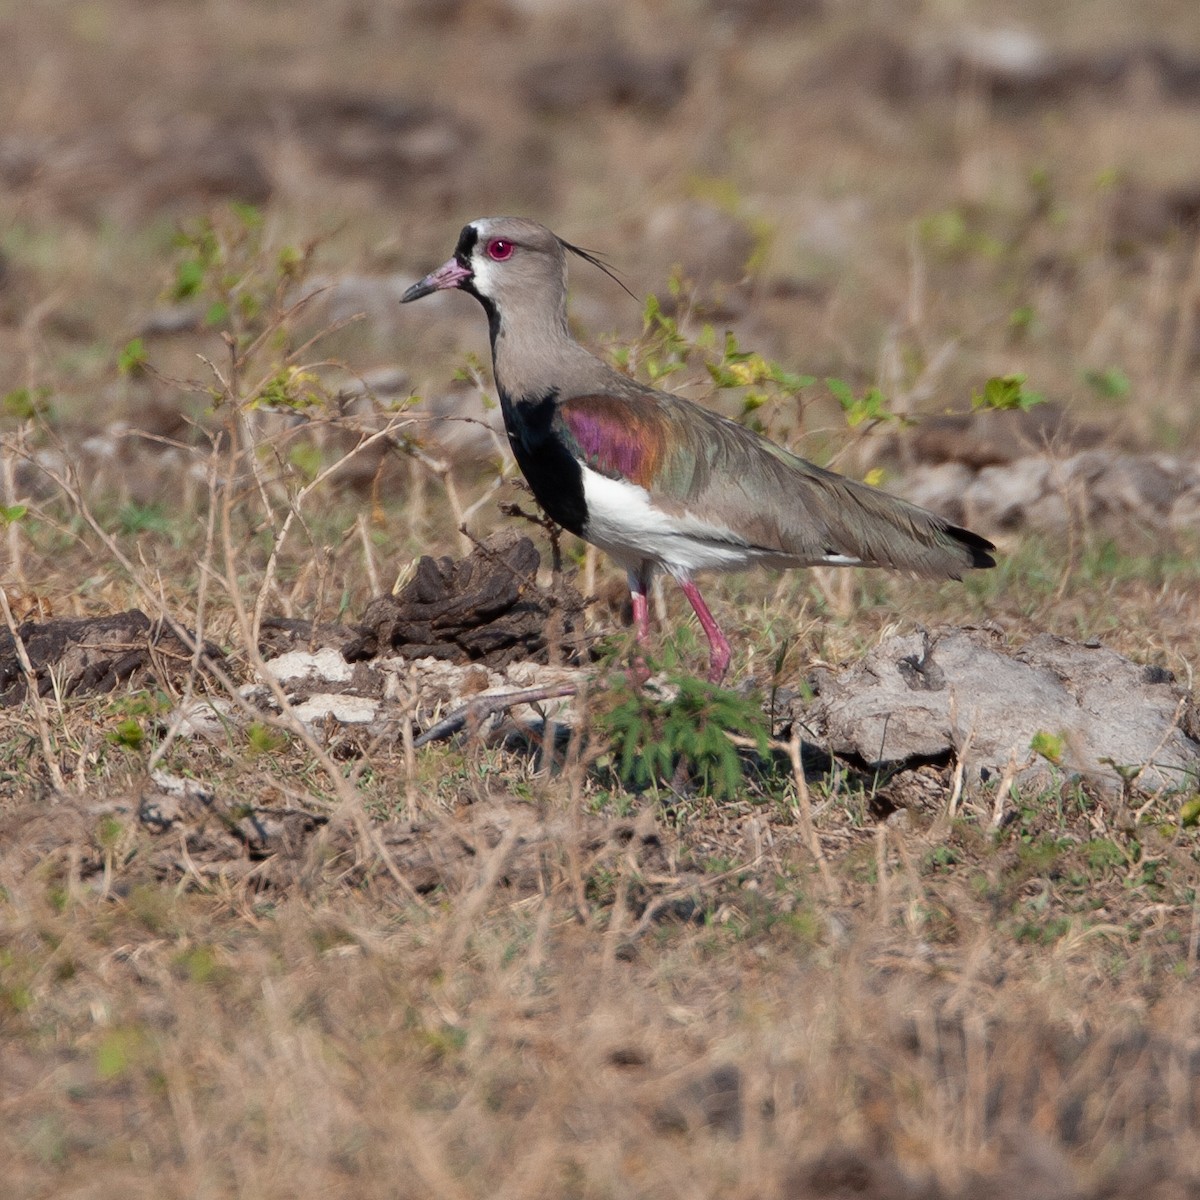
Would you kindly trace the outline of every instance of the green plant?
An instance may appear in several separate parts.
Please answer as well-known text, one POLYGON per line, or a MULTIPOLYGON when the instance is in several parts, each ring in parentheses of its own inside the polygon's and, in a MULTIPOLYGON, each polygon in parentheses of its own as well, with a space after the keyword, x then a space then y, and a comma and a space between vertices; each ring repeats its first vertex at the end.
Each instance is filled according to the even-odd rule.
POLYGON ((177 517, 160 502, 141 504, 131 500, 122 506, 116 514, 116 524, 122 534, 136 536, 149 533, 156 533, 172 536, 179 534, 177 517))
POLYGON ((743 350, 732 332, 726 332, 721 357, 709 359, 705 365, 714 383, 719 389, 746 388, 741 417, 746 418, 774 398, 795 398, 815 381, 813 376, 803 375, 788 371, 757 353, 743 350))
POLYGON ((928 250, 940 260, 950 262, 976 258, 987 261, 994 261, 1002 257, 1005 248, 1000 240, 986 228, 985 214, 971 206, 959 205, 929 214, 920 221, 918 231, 921 241, 928 250))
POLYGON ((897 421, 905 425, 905 418, 889 409, 887 399, 878 387, 873 386, 857 397, 851 386, 842 380, 834 378, 826 378, 825 383, 843 411, 847 425, 851 428, 867 423, 897 421))
MULTIPOLYGON (((797 402, 802 392, 815 382, 814 376, 795 373, 753 351, 744 349, 733 332, 727 331, 719 344, 715 328, 706 322, 695 335, 684 330, 684 318, 667 314, 656 296, 651 295, 644 304, 642 337, 633 346, 617 346, 610 351, 611 358, 621 369, 633 374, 640 372, 658 387, 665 379, 694 365, 703 367, 718 390, 742 392, 740 419, 760 432, 767 432, 757 411, 772 402, 797 402)), ((683 306, 683 290, 681 280, 673 278, 670 284, 671 295, 683 306)))
POLYGON ((20 387, 5 394, 0 402, 0 415, 6 418, 21 421, 27 421, 47 414, 49 409, 47 401, 50 393, 48 388, 42 387, 36 388, 20 387))
POLYGON ((1026 378, 1023 374, 1013 374, 1004 376, 992 377, 987 380, 981 392, 973 392, 971 399, 972 409, 979 410, 1005 411, 1015 409, 1026 411, 1045 401, 1045 397, 1040 393, 1027 390, 1024 385, 1026 378))
POLYGON ((288 746, 288 736, 281 730, 264 722, 253 721, 245 729, 247 747, 253 755, 276 755, 288 746))
POLYGON ((751 739, 760 758, 767 755, 769 742, 767 720, 757 699, 744 697, 685 674, 669 678, 667 695, 658 699, 649 692, 626 683, 612 690, 613 704, 599 715, 599 728, 613 747, 618 773, 627 784, 641 788, 668 780, 683 762, 703 793, 728 798, 737 793, 742 782, 742 759, 729 734, 751 739))
POLYGON ((128 716, 119 721, 115 727, 109 732, 108 739, 112 744, 135 750, 141 747, 145 739, 145 731, 136 717, 128 716))
POLYGON ((1039 731, 1033 735, 1030 745, 1034 752, 1053 764, 1059 764, 1062 760, 1065 750, 1065 740, 1061 735, 1057 735, 1044 731, 1039 731))
POLYGON ((1128 375, 1118 367, 1112 367, 1105 369, 1088 369, 1083 372, 1083 380, 1101 400, 1120 401, 1128 398, 1132 390, 1132 385, 1128 375))

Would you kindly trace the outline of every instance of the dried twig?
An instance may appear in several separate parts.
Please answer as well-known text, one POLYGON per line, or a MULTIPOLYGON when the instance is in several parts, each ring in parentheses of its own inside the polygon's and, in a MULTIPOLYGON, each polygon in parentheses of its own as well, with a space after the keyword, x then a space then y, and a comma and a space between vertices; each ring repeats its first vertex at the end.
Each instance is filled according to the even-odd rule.
POLYGON ((6 590, 0 586, 0 609, 13 640, 16 653, 26 684, 26 691, 33 713, 46 764, 54 787, 60 792, 66 789, 50 729, 46 707, 39 692, 36 674, 11 609, 6 590))
POLYGON ((573 696, 578 688, 573 682, 526 689, 516 692, 482 696, 450 714, 425 731, 412 742, 415 749, 448 738, 470 724, 477 725, 491 716, 521 704, 530 704, 549 699, 573 696))
POLYGON ((801 738, 798 728, 786 746, 791 762, 796 789, 797 807, 801 827, 810 850, 817 864, 829 901, 836 902, 839 896, 839 889, 830 869, 815 828, 810 797, 801 757, 801 738))

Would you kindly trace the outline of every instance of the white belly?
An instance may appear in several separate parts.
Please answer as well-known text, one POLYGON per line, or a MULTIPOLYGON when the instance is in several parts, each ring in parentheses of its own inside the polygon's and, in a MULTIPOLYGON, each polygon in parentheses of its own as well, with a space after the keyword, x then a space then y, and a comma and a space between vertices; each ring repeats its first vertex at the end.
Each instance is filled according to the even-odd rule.
POLYGON ((785 563, 787 559, 748 545, 729 530, 686 513, 671 514, 655 509, 645 488, 627 481, 608 478, 584 466, 583 487, 588 516, 584 536, 607 553, 619 564, 629 569, 649 560, 661 565, 673 574, 686 576, 699 570, 737 570, 754 564, 785 563))

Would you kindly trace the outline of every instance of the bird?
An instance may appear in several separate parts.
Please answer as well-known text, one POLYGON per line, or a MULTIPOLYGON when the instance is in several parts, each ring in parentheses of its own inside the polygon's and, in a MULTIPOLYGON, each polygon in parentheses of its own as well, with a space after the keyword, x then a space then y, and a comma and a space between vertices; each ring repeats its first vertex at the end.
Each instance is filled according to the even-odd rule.
POLYGON ((655 389, 612 367, 578 342, 567 327, 567 258, 573 254, 617 278, 599 256, 563 240, 541 223, 522 217, 486 217, 464 225, 451 258, 405 291, 402 304, 451 288, 468 293, 482 305, 488 321, 495 380, 509 445, 535 499, 553 521, 606 553, 627 575, 638 652, 650 643, 648 592, 656 571, 672 575, 687 598, 709 642, 708 681, 719 686, 727 673, 733 650, 694 582, 698 573, 755 567, 864 566, 889 568, 927 577, 960 579, 966 570, 995 566, 991 541, 916 505, 807 461, 745 426, 678 395, 655 389))

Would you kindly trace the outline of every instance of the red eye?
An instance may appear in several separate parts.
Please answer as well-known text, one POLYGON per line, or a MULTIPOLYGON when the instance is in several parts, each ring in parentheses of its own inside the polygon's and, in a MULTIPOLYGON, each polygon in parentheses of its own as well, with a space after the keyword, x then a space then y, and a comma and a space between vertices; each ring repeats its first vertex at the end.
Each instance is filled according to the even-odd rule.
POLYGON ((487 243, 486 250, 487 255, 494 261, 504 261, 511 257, 515 248, 511 241, 501 238, 494 238, 487 243))

